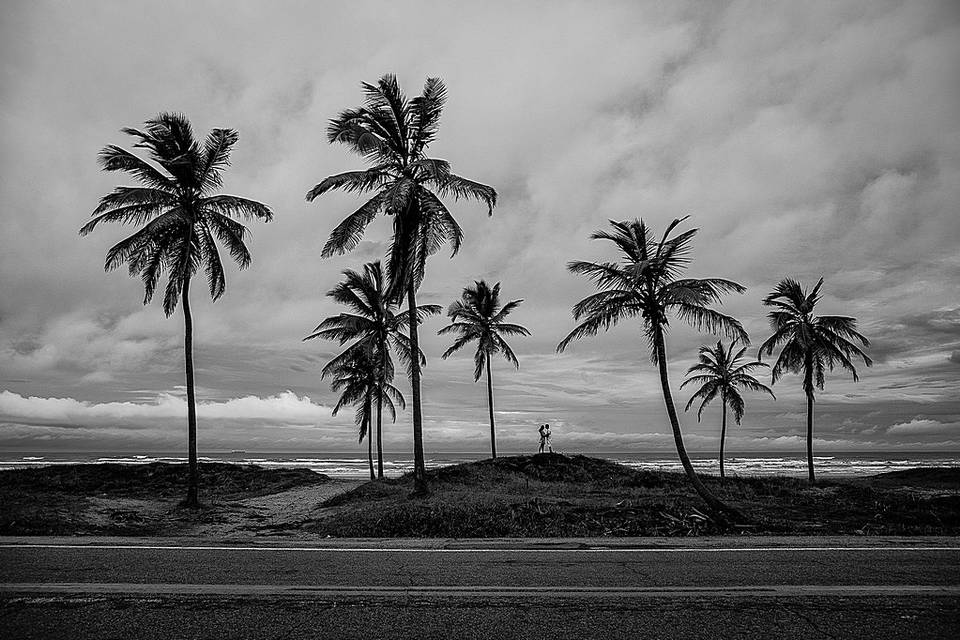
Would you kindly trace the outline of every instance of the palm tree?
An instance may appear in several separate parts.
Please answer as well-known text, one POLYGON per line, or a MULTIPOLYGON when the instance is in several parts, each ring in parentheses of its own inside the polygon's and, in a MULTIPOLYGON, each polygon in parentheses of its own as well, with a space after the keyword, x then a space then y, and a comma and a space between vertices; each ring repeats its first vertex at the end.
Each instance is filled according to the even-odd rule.
MULTIPOLYGON (((449 242, 455 255, 462 241, 462 230, 439 197, 470 198, 486 203, 490 215, 496 203, 496 193, 493 188, 453 174, 447 161, 426 156, 426 150, 437 135, 441 113, 446 99, 446 89, 440 78, 428 78, 420 95, 408 101, 394 75, 386 74, 375 85, 364 83, 365 100, 361 106, 343 111, 328 124, 327 132, 328 142, 345 144, 371 166, 367 169, 342 173, 327 177, 306 194, 308 202, 333 189, 375 194, 333 230, 322 251, 324 257, 349 252, 359 243, 368 224, 380 213, 393 217, 393 233, 387 264, 389 277, 388 298, 400 300, 406 294, 409 314, 416 308, 416 291, 424 277, 426 259, 449 242)), ((410 371, 413 406, 414 474, 418 495, 427 492, 422 437, 422 416, 420 390, 420 361, 412 360, 410 371)), ((411 352, 419 352, 417 322, 410 322, 409 330, 411 352)))
MULTIPOLYGON (((403 334, 409 324, 409 312, 396 313, 397 306, 385 296, 386 283, 380 261, 365 264, 362 274, 352 270, 344 270, 344 280, 326 294, 337 302, 348 307, 353 313, 343 313, 324 319, 305 340, 319 338, 337 340, 341 345, 353 341, 352 345, 324 367, 324 375, 337 368, 340 361, 350 357, 357 349, 369 350, 375 355, 379 373, 378 388, 384 388, 393 378, 394 367, 390 352, 392 346, 409 369, 410 355, 409 337, 403 334)), ((377 396, 377 477, 383 479, 382 430, 382 394, 377 396)), ((441 313, 439 305, 418 305, 417 314, 420 321, 429 315, 441 313)), ((426 362, 421 351, 420 362, 426 362)))
POLYGON ((518 369, 519 364, 515 355, 502 336, 507 335, 531 335, 527 329, 519 325, 504 322, 506 316, 520 304, 522 299, 511 301, 500 307, 500 282, 491 289, 485 281, 481 280, 463 290, 462 298, 451 305, 448 311, 452 323, 440 330, 438 334, 457 333, 458 337, 452 346, 441 357, 445 359, 473 340, 477 340, 477 349, 474 357, 476 382, 486 368, 492 458, 496 458, 496 446, 492 378, 490 361, 492 353, 500 353, 518 369))
POLYGON ((98 159, 102 170, 126 172, 139 180, 143 187, 119 187, 102 198, 90 221, 80 229, 80 235, 87 235, 101 222, 143 225, 137 232, 113 246, 106 254, 105 270, 109 271, 127 263, 130 274, 141 276, 145 289, 144 305, 149 303, 164 272, 168 275, 163 301, 164 312, 169 317, 181 299, 185 326, 184 340, 188 419, 189 479, 186 504, 192 508, 198 505, 198 476, 196 438, 196 408, 192 343, 192 318, 189 301, 189 288, 193 276, 203 268, 212 300, 218 299, 225 291, 225 277, 216 241, 221 242, 242 270, 250 264, 251 257, 245 243, 249 230, 235 218, 272 220, 271 209, 261 203, 236 196, 216 193, 222 186, 223 172, 230 164, 230 154, 239 134, 233 129, 213 129, 202 144, 194 138, 190 122, 183 114, 162 113, 145 123, 144 131, 127 127, 121 130, 139 141, 133 147, 147 149, 147 161, 118 146, 109 145, 100 152, 98 159))
POLYGON ((823 390, 825 381, 825 371, 838 366, 851 372, 854 380, 858 381, 858 374, 852 362, 853 358, 860 357, 868 368, 873 362, 853 341, 859 341, 864 347, 869 346, 869 340, 856 330, 857 323, 854 318, 843 316, 819 316, 814 313, 815 306, 820 299, 821 278, 810 292, 805 292, 799 282, 785 277, 764 300, 762 304, 775 308, 768 315, 773 333, 760 347, 758 357, 762 358, 764 354, 772 355, 774 349, 781 348, 780 354, 772 369, 773 385, 787 372, 803 375, 803 387, 807 400, 807 441, 808 479, 811 484, 815 483, 813 460, 813 408, 815 387, 823 390))
POLYGON ((395 402, 404 408, 405 404, 403 396, 397 388, 384 380, 378 355, 373 350, 366 348, 349 350, 344 357, 335 358, 324 370, 321 377, 332 376, 332 390, 341 394, 332 412, 334 416, 346 405, 357 405, 355 420, 359 430, 359 443, 366 437, 368 445, 368 462, 371 481, 375 480, 372 447, 372 439, 369 435, 372 418, 372 405, 375 398, 379 407, 386 406, 394 422, 396 418, 395 402))
POLYGON ((613 231, 597 230, 590 238, 609 240, 618 247, 623 261, 617 263, 574 261, 567 264, 570 272, 590 278, 600 291, 583 299, 573 307, 574 318, 581 322, 557 346, 560 353, 574 340, 595 335, 625 319, 639 317, 649 346, 653 363, 658 365, 663 396, 678 453, 685 472, 697 492, 712 510, 740 518, 739 514, 716 498, 703 484, 695 472, 685 449, 668 379, 665 335, 669 327, 669 313, 696 328, 716 334, 722 333, 748 342, 748 338, 739 321, 707 307, 710 303, 719 303, 723 294, 730 292, 742 293, 746 290, 741 285, 726 279, 679 279, 690 260, 691 242, 698 229, 692 229, 671 237, 671 233, 686 217, 672 221, 658 242, 641 219, 621 222, 610 221, 613 231))
POLYGON ((719 395, 721 399, 722 409, 722 421, 719 456, 720 478, 724 479, 724 448, 728 406, 733 412, 735 420, 739 426, 744 413, 745 405, 739 389, 768 392, 775 400, 772 390, 755 379, 750 373, 753 369, 769 366, 759 361, 739 364, 747 348, 742 346, 737 353, 732 353, 738 341, 733 339, 727 348, 718 340, 716 347, 702 346, 699 351, 699 362, 689 368, 687 378, 681 385, 681 389, 689 384, 701 384, 700 388, 688 401, 684 411, 689 410, 695 401, 702 400, 697 416, 699 422, 705 407, 719 395))

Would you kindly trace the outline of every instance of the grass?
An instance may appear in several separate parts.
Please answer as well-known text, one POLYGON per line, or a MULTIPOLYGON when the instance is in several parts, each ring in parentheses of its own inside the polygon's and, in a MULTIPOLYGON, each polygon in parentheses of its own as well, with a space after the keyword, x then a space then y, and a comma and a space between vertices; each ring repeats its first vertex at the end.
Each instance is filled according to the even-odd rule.
POLYGON ((541 537, 688 535, 729 533, 960 535, 960 469, 928 469, 887 474, 866 479, 825 481, 811 487, 803 480, 778 477, 729 478, 703 477, 706 484, 721 499, 737 507, 751 519, 750 525, 733 526, 710 517, 682 474, 635 470, 612 462, 587 457, 540 454, 474 462, 427 472, 432 494, 422 499, 409 499, 414 487, 410 477, 367 484, 327 501, 308 528, 319 535, 362 537, 541 537))
POLYGON ((208 506, 197 513, 176 506, 186 493, 186 465, 163 464, 133 465, 108 464, 56 466, 0 472, 0 535, 184 535, 199 523, 216 523, 231 517, 251 531, 342 537, 523 537, 668 536, 712 534, 852 535, 960 535, 960 468, 918 469, 843 480, 823 480, 813 487, 801 479, 777 477, 702 477, 712 492, 751 518, 748 524, 734 526, 710 517, 682 474, 635 470, 609 461, 577 455, 542 454, 479 461, 428 471, 429 496, 411 499, 414 487, 411 476, 366 483, 311 507, 304 496, 295 496, 304 514, 275 520, 237 502, 241 499, 272 494, 329 480, 306 469, 275 470, 228 464, 201 464, 201 498, 208 506))
MULTIPOLYGON (((0 535, 69 535, 79 533, 114 535, 148 535, 161 533, 168 524, 166 515, 178 518, 177 503, 186 496, 188 467, 183 464, 154 463, 139 465, 105 463, 81 465, 57 465, 25 469, 0 471, 0 535), (111 509, 106 518, 90 520, 82 516, 102 497, 125 506, 111 509), (158 501, 173 509, 151 508, 158 501)), ((304 469, 266 469, 253 465, 244 466, 224 463, 200 463, 200 499, 208 504, 281 492, 293 488, 326 481, 327 477, 304 469)))

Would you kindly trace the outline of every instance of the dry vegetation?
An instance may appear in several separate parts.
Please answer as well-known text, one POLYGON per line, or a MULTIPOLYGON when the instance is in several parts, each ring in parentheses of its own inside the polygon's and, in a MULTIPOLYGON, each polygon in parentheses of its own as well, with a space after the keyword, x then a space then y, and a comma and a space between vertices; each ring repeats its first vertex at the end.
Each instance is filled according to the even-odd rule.
MULTIPOLYGON (((182 464, 153 463, 144 465, 110 464, 62 465, 0 472, 0 535, 152 535, 181 534, 199 526, 221 522, 232 512, 243 512, 244 502, 258 497, 286 492, 297 488, 330 482, 328 477, 304 469, 267 470, 256 466, 245 466, 223 463, 200 464, 202 510, 184 509, 180 503, 186 494, 187 466, 182 464)), ((249 513, 247 517, 257 520, 257 513, 249 513)))
POLYGON ((368 483, 336 481, 303 469, 277 470, 226 464, 201 464, 204 508, 192 511, 178 505, 185 492, 186 468, 182 465, 76 465, 0 472, 0 535, 202 535, 223 537, 258 535, 360 537, 465 537, 652 536, 753 533, 757 534, 960 535, 960 468, 918 469, 855 479, 825 480, 811 487, 804 480, 789 478, 704 478, 711 490, 750 517, 750 525, 732 525, 711 519, 682 474, 640 471, 597 458, 544 454, 484 460, 430 471, 430 496, 411 499, 414 486, 410 477, 368 483))
POLYGON ((692 535, 710 533, 951 535, 960 533, 960 469, 933 469, 899 472, 857 480, 825 481, 811 487, 803 480, 788 478, 704 478, 716 496, 736 506, 752 520, 749 525, 734 526, 711 519, 682 474, 639 471, 612 462, 583 456, 541 455, 482 460, 430 472, 431 496, 415 501, 407 497, 414 487, 408 478, 364 485, 327 501, 306 528, 320 534, 338 536, 510 537, 515 536, 633 536, 692 535))

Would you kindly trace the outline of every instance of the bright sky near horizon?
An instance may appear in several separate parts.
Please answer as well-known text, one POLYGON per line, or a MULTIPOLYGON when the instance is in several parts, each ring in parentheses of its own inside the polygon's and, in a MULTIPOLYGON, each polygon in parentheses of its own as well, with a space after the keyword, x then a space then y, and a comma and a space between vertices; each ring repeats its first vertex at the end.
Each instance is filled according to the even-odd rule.
MULTIPOLYGON (((668 450, 672 445, 657 378, 637 326, 626 324, 555 355, 555 346, 574 325, 569 308, 592 289, 565 269, 567 260, 612 258, 611 248, 587 236, 613 219, 643 218, 657 230, 683 214, 699 229, 689 275, 729 277, 749 288, 722 307, 743 321, 756 346, 769 334, 761 299, 785 275, 811 285, 824 276, 823 313, 856 316, 876 362, 857 382, 836 371, 816 403, 818 450, 960 450, 960 4, 945 1, 781 2, 108 2, 56 3, 16 0, 0 8, 0 450, 167 450, 185 447, 181 314, 165 319, 159 301, 142 307, 142 284, 122 270, 102 272, 105 250, 134 229, 104 225, 85 239, 76 235, 102 195, 131 178, 99 171, 95 154, 108 143, 131 148, 133 140, 118 131, 166 110, 185 112, 199 135, 222 125, 240 131, 224 191, 265 202, 276 212, 273 223, 252 225, 252 266, 227 272, 227 292, 216 304, 194 291, 200 450, 350 450, 357 446, 351 412, 330 416, 335 397, 318 373, 337 345, 300 341, 323 318, 340 310, 324 298, 343 270, 383 256, 390 227, 383 219, 373 224, 358 249, 342 258, 319 258, 329 231, 361 201, 351 194, 325 195, 308 205, 304 193, 326 175, 363 166, 361 159, 325 141, 326 120, 361 101, 360 83, 395 72, 408 95, 417 95, 427 75, 445 79, 449 97, 433 156, 448 159, 457 173, 494 186, 501 198, 492 218, 475 202, 450 203, 466 237, 460 254, 432 257, 419 302, 449 305, 472 280, 502 281, 504 299, 525 299, 512 318, 532 330, 532 337, 512 339, 521 369, 494 362, 499 443, 503 452, 535 448, 537 424, 550 421, 560 450, 668 450)), ((424 325, 424 445, 430 451, 487 450, 485 385, 474 382, 471 350, 443 362, 442 318, 424 325)), ((779 400, 748 393, 745 421, 729 433, 727 452, 803 449, 805 403, 797 376, 786 376, 774 389, 779 400)), ((717 340, 674 323, 669 339, 673 387, 681 410, 689 394, 677 390, 700 345, 717 340)), ((718 405, 698 424, 694 411, 682 416, 689 449, 713 452, 719 436, 718 405)), ((411 443, 409 411, 385 431, 387 449, 404 450, 411 443)))

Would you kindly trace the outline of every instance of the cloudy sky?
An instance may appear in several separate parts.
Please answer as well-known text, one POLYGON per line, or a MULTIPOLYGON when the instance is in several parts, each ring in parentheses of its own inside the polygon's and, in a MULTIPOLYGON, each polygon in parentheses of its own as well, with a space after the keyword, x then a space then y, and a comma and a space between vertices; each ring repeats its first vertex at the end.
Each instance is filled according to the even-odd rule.
MULTIPOLYGON (((253 228, 251 269, 228 272, 227 292, 216 304, 193 292, 201 451, 241 448, 253 451, 350 451, 358 447, 351 414, 329 415, 335 399, 318 372, 337 346, 300 340, 322 319, 339 311, 324 296, 344 270, 384 255, 389 223, 375 222, 356 251, 339 259, 319 258, 329 231, 359 203, 353 195, 326 195, 308 205, 303 194, 325 175, 363 166, 359 159, 325 141, 326 120, 361 101, 360 84, 392 71, 412 95, 428 76, 442 76, 450 91, 441 131, 431 151, 466 176, 495 186, 501 198, 492 218, 476 203, 450 203, 466 234, 460 255, 432 257, 419 300, 446 306, 474 279, 501 280, 505 297, 525 299, 513 317, 534 335, 513 340, 521 370, 496 361, 494 372, 501 449, 532 450, 539 422, 553 423, 555 444, 564 451, 665 451, 672 447, 656 376, 637 326, 625 325, 555 355, 555 346, 573 326, 569 307, 591 290, 563 267, 569 259, 612 258, 609 248, 587 236, 610 220, 641 217, 657 229, 683 214, 699 229, 690 275, 734 278, 749 289, 723 306, 743 321, 757 345, 769 334, 760 300, 781 277, 792 276, 809 285, 825 277, 823 312, 858 317, 876 363, 857 383, 837 371, 817 401, 818 450, 960 450, 960 9, 952 2, 490 2, 47 2, 18 0, 0 8, 0 450, 159 451, 185 447, 181 314, 165 318, 158 302, 144 308, 140 281, 102 268, 105 251, 132 229, 104 226, 84 239, 76 234, 102 195, 128 178, 98 171, 95 155, 106 144, 132 145, 120 131, 167 109, 186 113, 198 132, 229 126, 241 132, 224 190, 268 203, 275 221, 253 228)), ((424 325, 426 452, 487 450, 484 385, 473 383, 471 353, 442 362, 441 318, 424 325)), ((743 425, 732 433, 727 452, 802 451, 805 409, 799 379, 790 375, 776 385, 777 401, 751 395, 743 425)), ((675 389, 707 336, 676 325, 668 338, 675 389)), ((689 448, 713 452, 718 438, 718 408, 683 417, 689 448)), ((389 451, 409 449, 410 415, 385 432, 389 451)))

